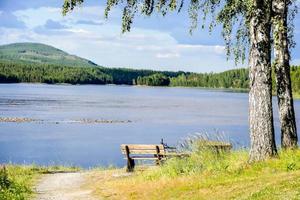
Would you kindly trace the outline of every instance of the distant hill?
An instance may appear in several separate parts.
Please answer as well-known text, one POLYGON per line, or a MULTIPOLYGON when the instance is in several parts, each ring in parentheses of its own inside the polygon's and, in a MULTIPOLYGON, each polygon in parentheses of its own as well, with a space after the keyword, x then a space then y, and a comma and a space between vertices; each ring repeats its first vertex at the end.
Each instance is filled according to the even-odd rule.
POLYGON ((4 45, 0 46, 0 61, 6 61, 10 62, 10 61, 22 63, 51 64, 55 65, 72 66, 76 67, 78 66, 83 67, 87 66, 88 67, 94 67, 98 65, 91 61, 79 57, 74 55, 71 55, 61 50, 48 45, 37 43, 15 43, 13 44, 4 45))

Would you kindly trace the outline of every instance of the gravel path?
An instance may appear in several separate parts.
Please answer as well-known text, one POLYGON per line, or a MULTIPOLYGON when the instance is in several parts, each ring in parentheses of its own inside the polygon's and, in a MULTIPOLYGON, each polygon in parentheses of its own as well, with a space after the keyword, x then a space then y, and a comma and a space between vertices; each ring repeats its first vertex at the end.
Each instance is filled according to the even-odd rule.
POLYGON ((36 200, 95 200, 97 199, 92 196, 92 191, 90 190, 83 189, 82 186, 83 185, 85 181, 86 175, 84 172, 78 172, 74 173, 64 173, 48 174, 43 177, 38 184, 36 188, 36 194, 37 192, 36 200))

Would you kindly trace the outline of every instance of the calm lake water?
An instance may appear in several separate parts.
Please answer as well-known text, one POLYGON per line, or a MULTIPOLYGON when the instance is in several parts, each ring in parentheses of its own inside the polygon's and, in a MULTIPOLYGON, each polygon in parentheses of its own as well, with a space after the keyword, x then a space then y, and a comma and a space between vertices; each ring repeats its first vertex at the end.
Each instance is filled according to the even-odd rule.
MULTIPOLYGON (((0 117, 4 118, 13 117, 34 119, 38 121, 22 123, 0 122, 0 163, 11 163, 27 164, 34 163, 44 165, 56 164, 73 165, 84 167, 104 166, 111 165, 121 166, 125 164, 119 149, 121 143, 159 143, 162 137, 170 145, 174 145, 189 135, 198 132, 214 135, 218 133, 230 140, 237 146, 249 146, 248 123, 248 93, 234 93, 223 91, 186 88, 142 87, 118 86, 98 86, 86 85, 82 86, 60 85, 26 84, 0 84, 0 117), (78 123, 81 119, 113 121, 117 122, 124 121, 130 123, 78 123)), ((276 99, 274 97, 274 109, 277 143, 279 136, 279 128, 276 99)), ((295 100, 298 130, 298 135, 300 128, 300 100, 295 100)))

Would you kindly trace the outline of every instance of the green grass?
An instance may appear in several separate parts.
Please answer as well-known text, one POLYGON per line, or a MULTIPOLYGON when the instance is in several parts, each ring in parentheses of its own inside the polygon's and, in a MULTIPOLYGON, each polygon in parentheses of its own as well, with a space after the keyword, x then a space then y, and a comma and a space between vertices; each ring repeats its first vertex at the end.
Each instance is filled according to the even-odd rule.
MULTIPOLYGON (((230 153, 225 153, 217 154, 207 151, 194 153, 190 158, 180 159, 171 159, 161 167, 151 168, 147 170, 135 172, 133 176, 118 178, 108 178, 103 180, 103 173, 99 172, 99 184, 93 179, 93 186, 99 196, 104 196, 108 199, 300 199, 300 150, 292 151, 280 151, 278 158, 271 159, 261 162, 248 164, 248 151, 234 151, 230 153)), ((104 172, 106 177, 108 172, 104 172)), ((97 175, 93 174, 94 178, 97 175)))
POLYGON ((71 167, 56 166, 46 167, 31 166, 13 165, 7 165, 5 168, 1 167, 0 172, 0 200, 21 200, 30 199, 34 194, 32 188, 36 181, 42 174, 55 172, 60 171, 75 171, 79 168, 71 167))
POLYGON ((293 94, 293 98, 298 99, 300 99, 300 93, 294 92, 293 94))

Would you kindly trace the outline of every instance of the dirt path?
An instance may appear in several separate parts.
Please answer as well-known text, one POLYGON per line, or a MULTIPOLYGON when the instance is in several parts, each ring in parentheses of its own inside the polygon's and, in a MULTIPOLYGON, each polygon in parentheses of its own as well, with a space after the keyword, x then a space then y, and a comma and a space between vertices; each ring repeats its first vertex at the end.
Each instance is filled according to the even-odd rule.
POLYGON ((38 200, 97 200, 92 195, 92 190, 83 189, 82 185, 84 184, 88 173, 82 172, 77 172, 75 173, 65 173, 47 174, 41 179, 36 187, 36 192, 37 194, 35 199, 38 200))

